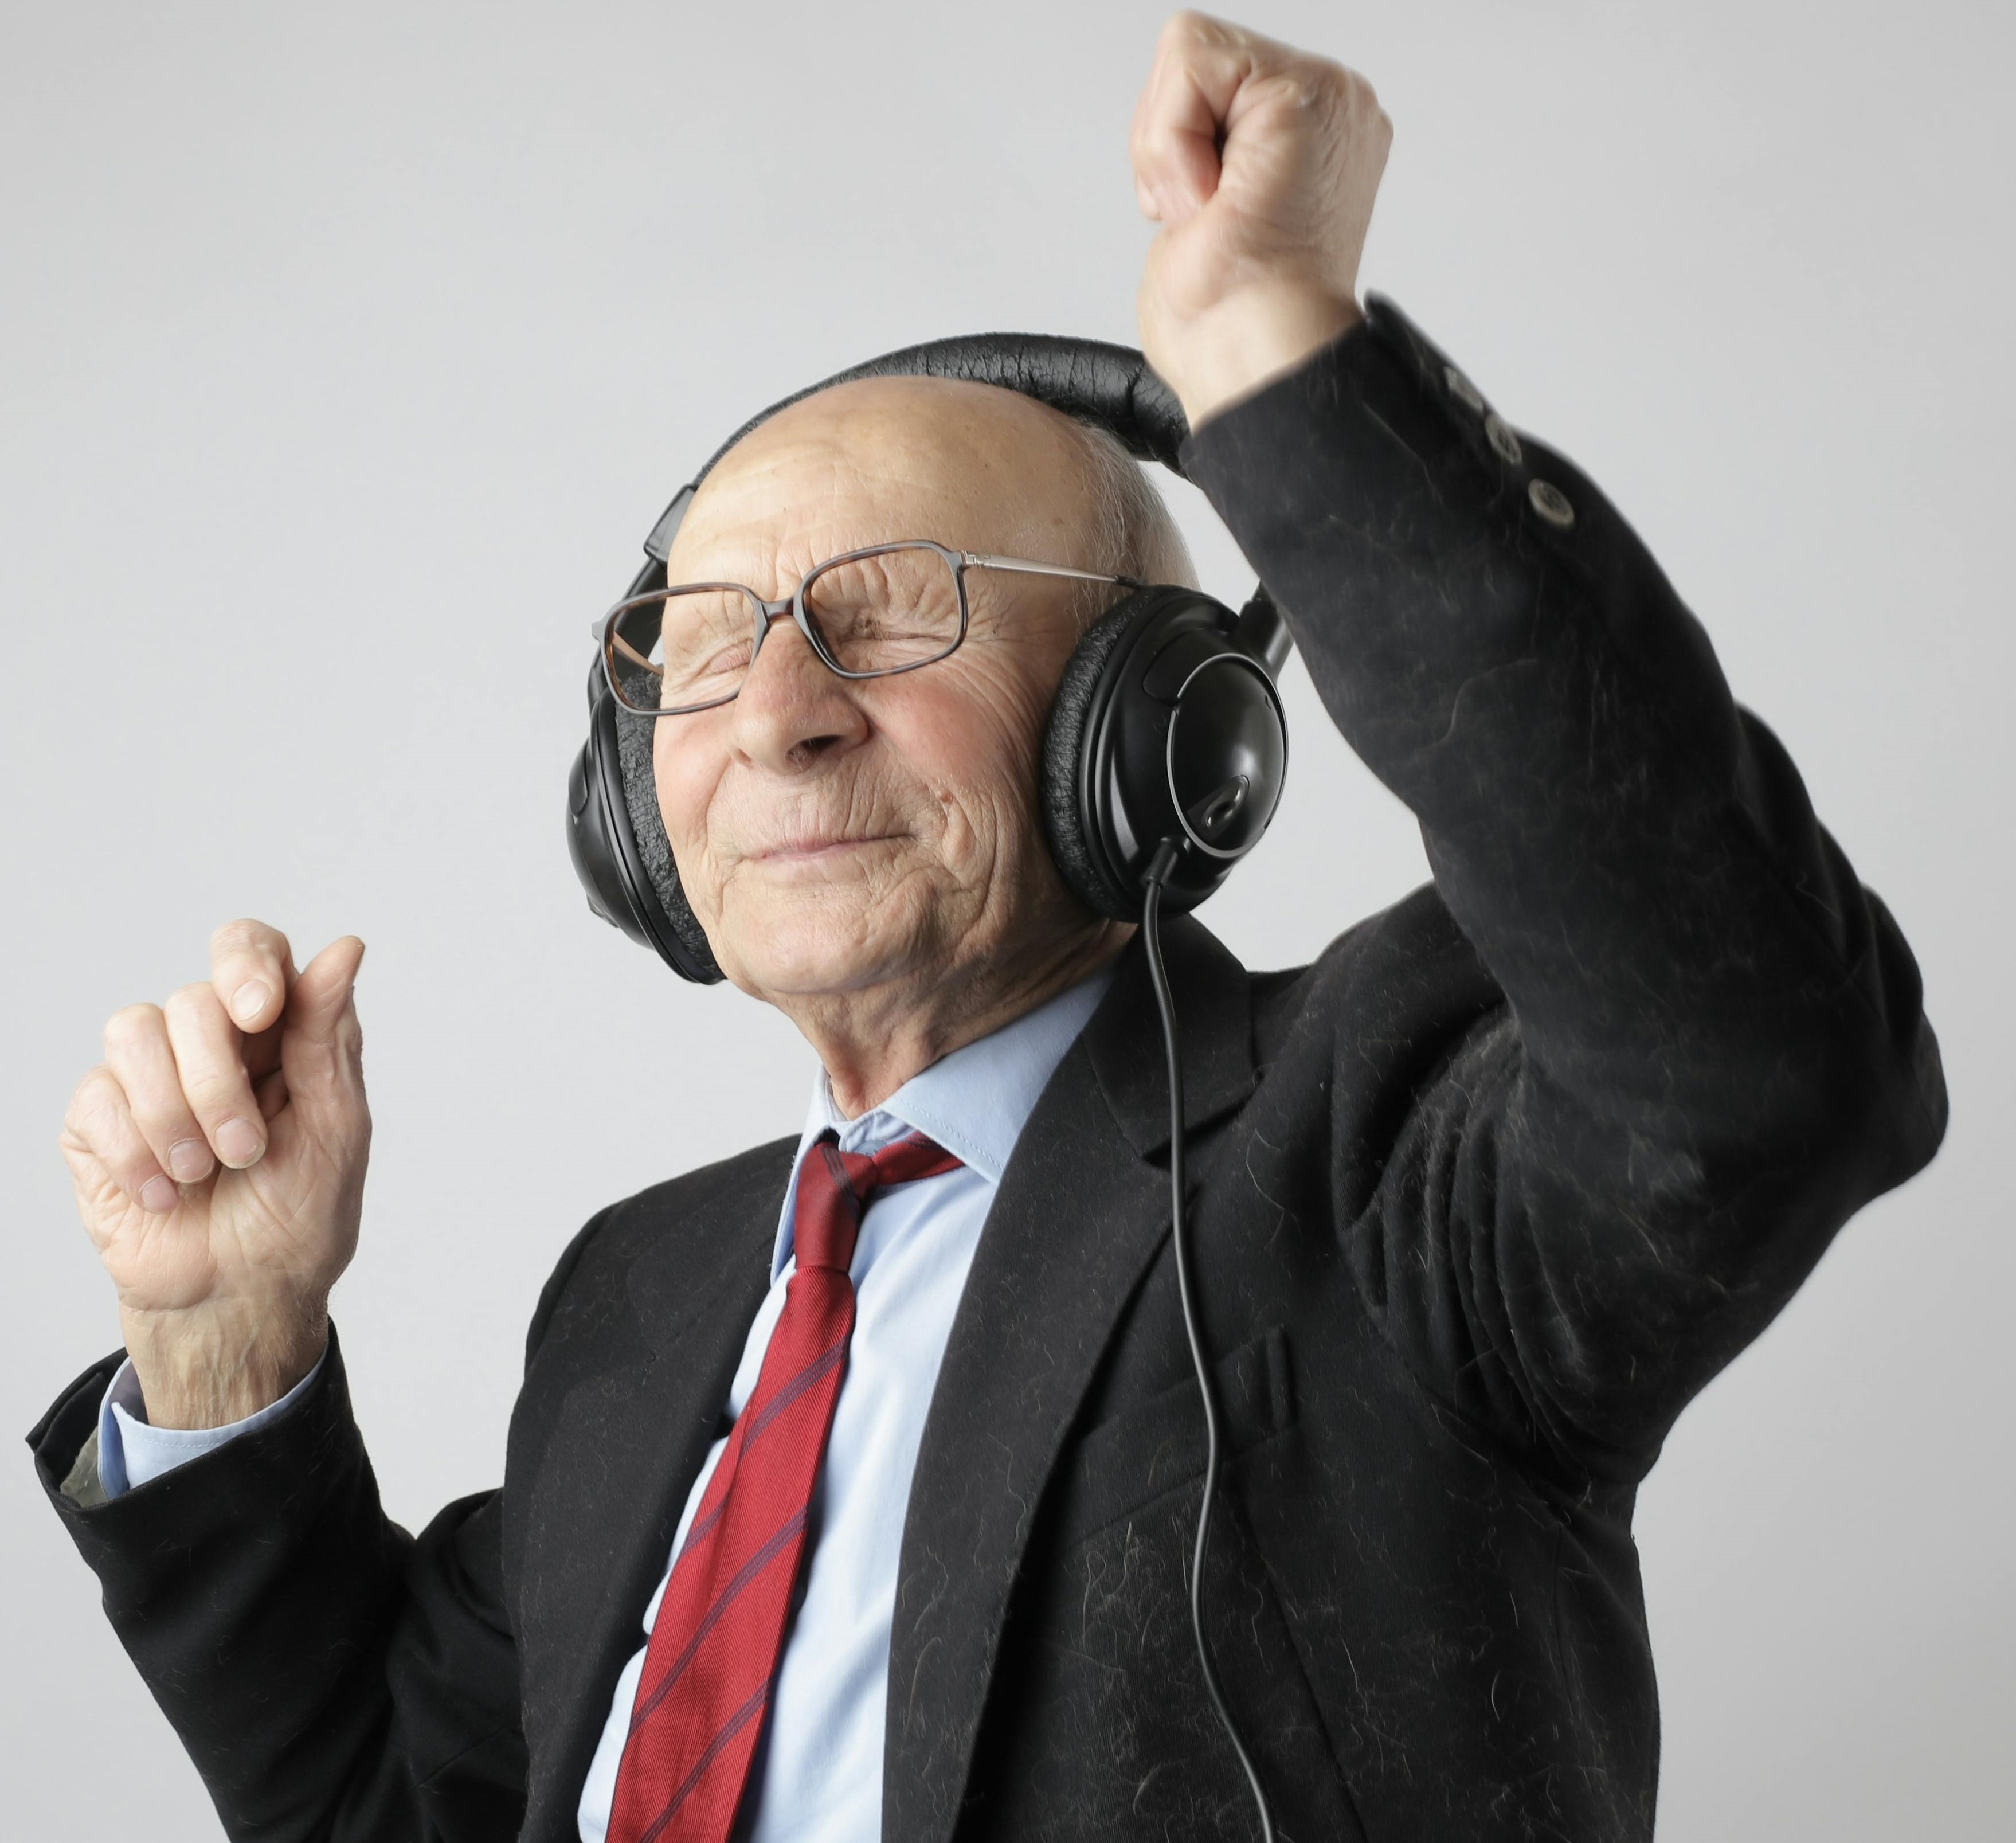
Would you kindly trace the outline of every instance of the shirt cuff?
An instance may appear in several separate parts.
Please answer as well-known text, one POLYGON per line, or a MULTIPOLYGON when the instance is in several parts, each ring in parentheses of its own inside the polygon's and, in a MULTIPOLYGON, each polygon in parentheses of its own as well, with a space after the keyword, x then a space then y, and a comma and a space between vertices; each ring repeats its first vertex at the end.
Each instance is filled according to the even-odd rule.
POLYGON ((308 1374, 279 1400, 239 1421, 221 1427, 200 1429, 155 1428, 147 1421, 142 1388, 130 1359, 123 1363, 113 1378, 101 1404, 99 1419, 99 1478, 107 1499, 114 1499, 243 1435, 267 1426, 286 1413, 313 1384, 327 1360, 327 1349, 308 1374))

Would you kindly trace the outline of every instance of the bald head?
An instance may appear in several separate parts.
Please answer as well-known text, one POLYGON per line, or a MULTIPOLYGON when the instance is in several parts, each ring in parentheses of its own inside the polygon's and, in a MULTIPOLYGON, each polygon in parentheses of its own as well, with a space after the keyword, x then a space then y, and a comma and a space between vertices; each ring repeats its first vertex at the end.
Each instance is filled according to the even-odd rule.
POLYGON ((1195 583, 1188 549, 1157 488, 1115 437, 1028 396, 990 385, 946 379, 897 377, 852 380, 798 400, 746 435, 712 468, 688 510, 669 565, 671 581, 695 579, 686 563, 698 553, 694 540, 742 524, 749 511, 766 521, 785 510, 775 495, 776 463, 818 448, 861 485, 872 484, 887 523, 859 544, 926 536, 956 548, 1017 554, 1150 581, 1195 583))

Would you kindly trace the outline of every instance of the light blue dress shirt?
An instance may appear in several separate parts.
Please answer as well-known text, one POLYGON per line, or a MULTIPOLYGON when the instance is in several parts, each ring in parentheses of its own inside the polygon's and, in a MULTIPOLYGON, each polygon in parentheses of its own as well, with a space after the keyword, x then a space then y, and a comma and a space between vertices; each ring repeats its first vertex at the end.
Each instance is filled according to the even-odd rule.
MULTIPOLYGON (((837 1114, 823 1069, 818 1073, 797 1154, 830 1128, 845 1150, 870 1154, 911 1131, 921 1132, 961 1159, 963 1168, 885 1193, 865 1211, 850 1272, 856 1291, 856 1323, 813 1512, 805 1578, 736 1831, 750 1843, 872 1843, 880 1839, 888 1654, 902 1534, 920 1438, 950 1329, 988 1211, 1020 1133, 1047 1081, 1104 995, 1111 971, 1099 974, 925 1070, 872 1111, 850 1121, 837 1114)), ((283 1415, 314 1377, 259 1414, 226 1428, 188 1432, 148 1427, 130 1363, 116 1375, 100 1410, 100 1478, 112 1496, 283 1415)), ((662 1580, 646 1611, 638 1648, 623 1670, 578 1809, 581 1843, 604 1843, 618 1765, 648 1640, 665 1585, 662 1580)), ((769 1290, 750 1329, 726 1406, 738 1416, 751 1397, 792 1274, 795 1175, 782 1202, 769 1290)), ((725 1442, 716 1442, 691 1489, 668 1558, 667 1576, 725 1442)))

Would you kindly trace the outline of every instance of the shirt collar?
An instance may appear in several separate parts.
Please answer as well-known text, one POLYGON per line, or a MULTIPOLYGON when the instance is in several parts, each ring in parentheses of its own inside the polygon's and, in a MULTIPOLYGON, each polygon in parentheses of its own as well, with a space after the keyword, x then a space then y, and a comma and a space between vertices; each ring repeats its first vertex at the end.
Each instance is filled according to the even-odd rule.
POLYGON ((923 1132, 993 1185, 999 1184, 1024 1126, 1050 1077, 1102 1000, 1112 981, 1111 964, 990 1034, 945 1056, 905 1083, 879 1106, 850 1121, 836 1107, 825 1069, 817 1069, 780 1219, 772 1271, 779 1275, 792 1251, 791 1226, 797 1165, 811 1145, 828 1130, 837 1132, 843 1150, 872 1153, 913 1131, 923 1132))

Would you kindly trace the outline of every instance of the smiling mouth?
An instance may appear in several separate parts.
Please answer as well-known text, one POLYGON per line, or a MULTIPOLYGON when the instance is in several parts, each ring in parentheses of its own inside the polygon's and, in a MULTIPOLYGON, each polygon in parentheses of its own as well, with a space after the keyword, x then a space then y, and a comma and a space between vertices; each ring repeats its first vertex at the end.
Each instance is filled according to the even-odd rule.
POLYGON ((892 841, 897 834, 875 834, 835 838, 806 840, 780 844, 753 854, 758 862, 780 864, 800 863, 830 859, 849 851, 892 841))

